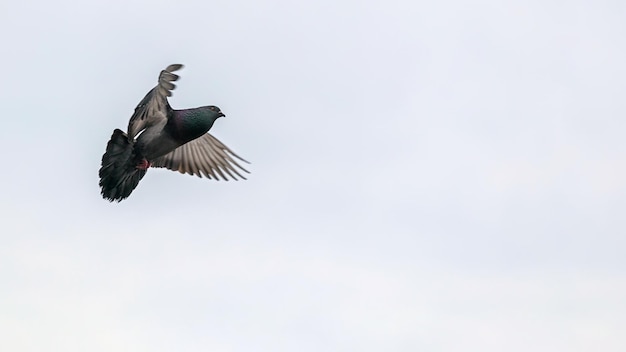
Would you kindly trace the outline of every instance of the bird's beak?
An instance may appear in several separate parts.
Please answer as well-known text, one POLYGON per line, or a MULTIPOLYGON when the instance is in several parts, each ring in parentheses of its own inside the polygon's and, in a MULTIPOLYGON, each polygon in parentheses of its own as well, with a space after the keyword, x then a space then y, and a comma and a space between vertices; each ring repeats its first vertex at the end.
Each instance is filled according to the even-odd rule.
POLYGON ((225 117, 226 115, 221 112, 219 114, 220 117, 225 117))

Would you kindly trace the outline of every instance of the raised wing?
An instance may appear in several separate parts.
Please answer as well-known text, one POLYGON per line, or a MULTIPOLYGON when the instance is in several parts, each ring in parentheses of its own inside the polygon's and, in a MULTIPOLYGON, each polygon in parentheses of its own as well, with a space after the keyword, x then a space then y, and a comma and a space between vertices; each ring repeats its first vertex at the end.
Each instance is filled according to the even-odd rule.
POLYGON ((179 76, 173 73, 184 66, 180 64, 173 64, 160 72, 157 85, 151 90, 147 94, 137 106, 129 122, 128 129, 128 135, 131 140, 141 131, 147 127, 157 123, 163 120, 167 119, 168 112, 171 108, 166 98, 171 96, 175 86, 173 82, 178 80, 179 76))
POLYGON ((240 157, 217 139, 207 132, 206 134, 181 146, 169 153, 152 161, 152 167, 164 167, 168 169, 200 177, 204 176, 213 179, 219 180, 221 179, 228 180, 225 174, 229 175, 233 179, 237 180, 236 175, 243 179, 247 179, 239 173, 238 169, 243 171, 249 173, 246 169, 239 165, 236 160, 231 157, 232 156, 244 162, 249 163, 240 157))

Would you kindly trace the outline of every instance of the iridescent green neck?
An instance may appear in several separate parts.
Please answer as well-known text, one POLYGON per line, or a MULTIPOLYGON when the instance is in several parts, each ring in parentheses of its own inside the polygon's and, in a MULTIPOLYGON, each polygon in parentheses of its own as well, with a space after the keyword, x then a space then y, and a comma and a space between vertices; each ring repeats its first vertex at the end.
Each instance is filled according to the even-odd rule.
POLYGON ((209 131, 215 121, 220 116, 204 106, 199 108, 180 110, 174 110, 172 119, 174 131, 178 138, 185 141, 189 141, 199 137, 209 131))

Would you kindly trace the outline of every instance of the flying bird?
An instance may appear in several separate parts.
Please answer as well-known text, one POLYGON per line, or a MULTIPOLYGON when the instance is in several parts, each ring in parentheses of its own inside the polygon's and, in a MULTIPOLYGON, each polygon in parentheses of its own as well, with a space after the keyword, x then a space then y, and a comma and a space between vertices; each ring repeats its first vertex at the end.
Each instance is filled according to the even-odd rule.
POLYGON ((169 105, 167 97, 171 96, 179 76, 174 73, 182 68, 182 64, 173 64, 160 72, 157 85, 149 91, 137 106, 129 122, 127 133, 119 129, 115 129, 103 155, 99 172, 101 192, 104 199, 111 201, 121 201, 129 196, 150 167, 164 167, 168 169, 211 179, 228 179, 227 175, 236 180, 237 176, 246 179, 239 171, 249 172, 237 163, 236 159, 248 163, 208 132, 219 117, 225 116, 217 106, 204 106, 190 109, 176 110, 169 105))

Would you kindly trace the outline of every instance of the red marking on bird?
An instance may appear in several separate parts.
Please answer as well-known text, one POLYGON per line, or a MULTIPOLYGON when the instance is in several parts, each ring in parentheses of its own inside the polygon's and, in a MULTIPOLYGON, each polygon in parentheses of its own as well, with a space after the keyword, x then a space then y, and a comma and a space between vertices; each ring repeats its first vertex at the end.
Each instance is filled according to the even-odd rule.
POLYGON ((140 162, 136 167, 141 170, 147 170, 151 165, 151 163, 144 158, 140 161, 140 162))

